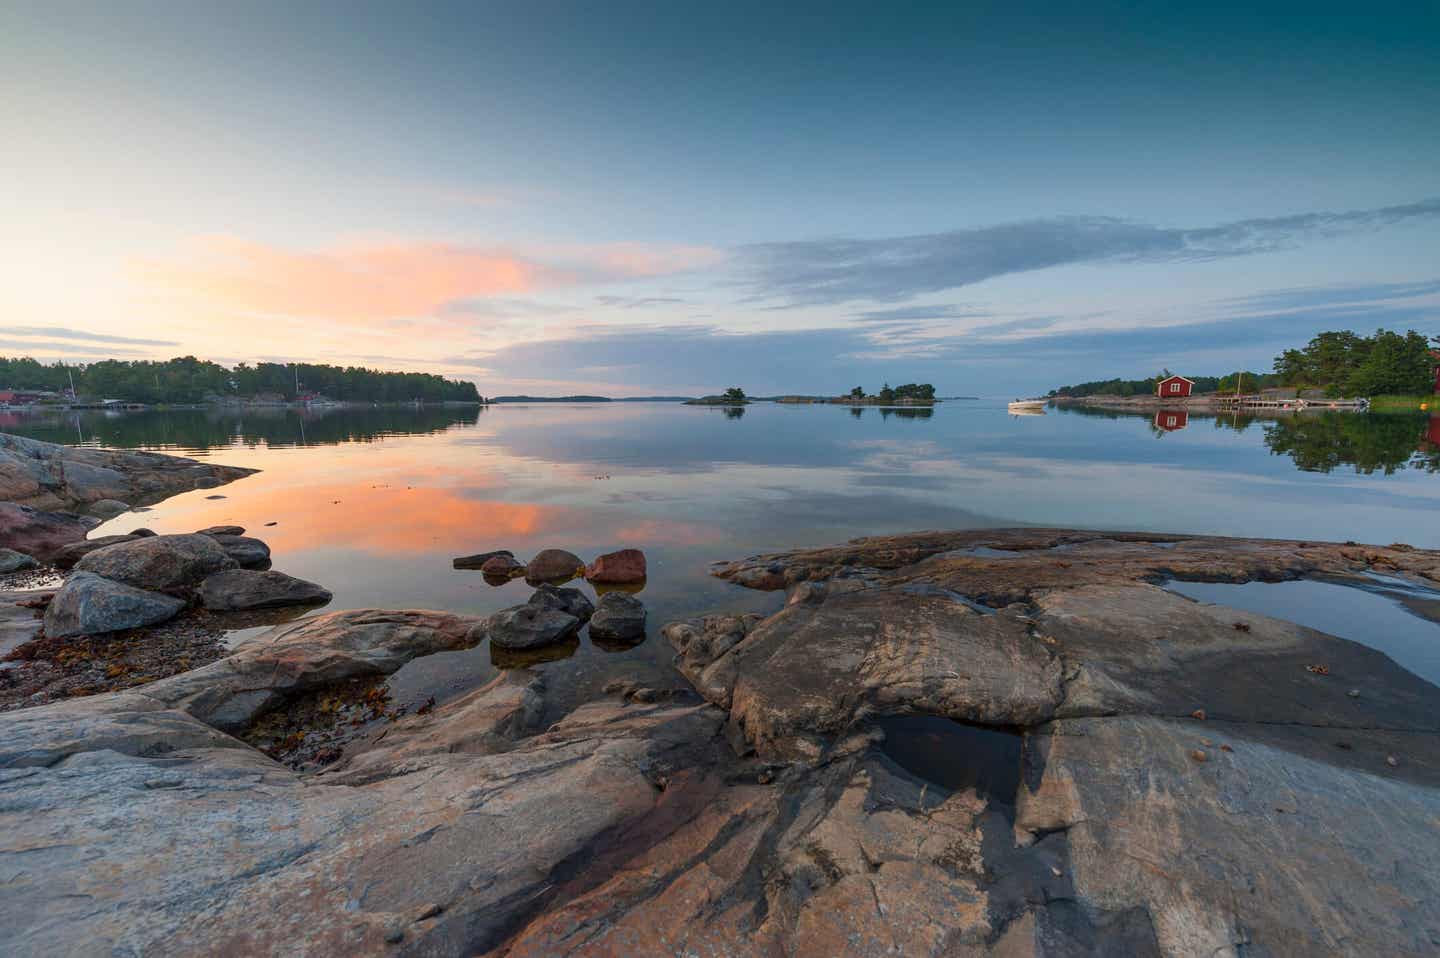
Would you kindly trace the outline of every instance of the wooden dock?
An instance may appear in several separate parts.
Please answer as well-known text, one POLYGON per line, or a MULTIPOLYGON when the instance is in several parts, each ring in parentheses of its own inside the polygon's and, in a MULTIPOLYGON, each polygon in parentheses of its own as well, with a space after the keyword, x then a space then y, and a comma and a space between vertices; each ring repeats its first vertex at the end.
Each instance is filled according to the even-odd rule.
POLYGON ((1218 407, 1226 409, 1243 409, 1293 411, 1316 410, 1331 410, 1361 412, 1369 410, 1369 400, 1365 398, 1339 399, 1326 399, 1276 398, 1257 395, 1242 395, 1238 396, 1216 396, 1214 402, 1218 407))

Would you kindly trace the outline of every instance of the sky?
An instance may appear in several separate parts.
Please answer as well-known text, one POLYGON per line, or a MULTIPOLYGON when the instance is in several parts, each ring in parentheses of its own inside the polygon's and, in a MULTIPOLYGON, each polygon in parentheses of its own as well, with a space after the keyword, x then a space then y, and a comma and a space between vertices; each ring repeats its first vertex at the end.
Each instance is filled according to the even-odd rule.
POLYGON ((851 387, 931 381, 942 395, 1022 395, 1081 380, 1268 368, 1275 354, 1325 329, 1413 328, 1440 336, 1440 3, 1042 4, 503 2, 435 3, 0 0, 0 354, 80 361, 195 355, 218 361, 309 361, 431 371, 476 381, 483 394, 699 395, 737 384, 753 394, 847 392, 851 387))

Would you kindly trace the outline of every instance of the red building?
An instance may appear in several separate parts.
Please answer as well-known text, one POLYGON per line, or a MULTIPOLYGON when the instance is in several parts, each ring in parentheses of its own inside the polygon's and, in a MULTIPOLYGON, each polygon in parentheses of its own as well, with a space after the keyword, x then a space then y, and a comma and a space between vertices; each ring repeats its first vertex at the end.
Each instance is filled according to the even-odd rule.
POLYGON ((1182 376, 1173 375, 1158 381, 1156 388, 1156 395, 1161 398, 1187 398, 1191 396, 1194 382, 1182 376))
POLYGON ((1433 371, 1435 376, 1434 391, 1437 395, 1440 395, 1440 350, 1432 350, 1430 354, 1435 365, 1433 371))
POLYGON ((1175 431, 1186 428, 1188 424, 1188 410, 1158 410, 1154 418, 1154 425, 1158 428, 1168 431, 1175 431))

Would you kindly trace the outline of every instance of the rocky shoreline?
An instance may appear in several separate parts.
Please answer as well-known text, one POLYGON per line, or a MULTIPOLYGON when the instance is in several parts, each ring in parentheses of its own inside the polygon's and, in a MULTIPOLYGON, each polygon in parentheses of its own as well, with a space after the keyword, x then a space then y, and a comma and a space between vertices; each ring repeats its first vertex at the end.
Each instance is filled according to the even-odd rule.
MULTIPOLYGON (((960 955, 1429 954, 1440 946, 1440 877, 1430 863, 1440 854, 1440 691, 1372 649, 1280 620, 1189 600, 1160 587, 1168 579, 1236 582, 1379 573, 1440 587, 1440 553, 1408 547, 1022 529, 916 533, 718 563, 713 574, 745 588, 786 591, 786 606, 771 616, 706 614, 661 629, 694 692, 621 683, 551 721, 544 668, 515 668, 462 697, 408 714, 389 714, 374 689, 412 658, 522 637, 602 614, 635 629, 625 592, 607 592, 597 610, 543 584, 528 605, 486 618, 425 611, 337 611, 278 626, 218 661, 134 688, 0 714, 0 913, 11 953, 565 955, 960 955), (288 766, 261 751, 328 713, 386 717, 358 738, 337 737, 288 766)), ((576 556, 551 557, 576 574, 576 556)))

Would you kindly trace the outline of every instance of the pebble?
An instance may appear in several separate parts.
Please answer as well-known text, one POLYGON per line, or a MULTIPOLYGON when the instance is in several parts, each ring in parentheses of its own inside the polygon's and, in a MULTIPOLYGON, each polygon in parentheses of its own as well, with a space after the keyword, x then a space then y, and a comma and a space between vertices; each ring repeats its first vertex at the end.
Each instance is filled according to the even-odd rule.
POLYGON ((1358 699, 1360 696, 1360 691, 1357 689, 1351 689, 1346 693, 1348 697, 1354 699, 1358 699))
POLYGON ((1387 755, 1385 762, 1390 768, 1398 767, 1399 761, 1397 757, 1393 755, 1387 755))
POLYGON ((1204 762, 1208 761, 1208 755, 1202 750, 1196 749, 1190 752, 1190 757, 1197 762, 1204 762))

